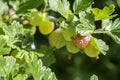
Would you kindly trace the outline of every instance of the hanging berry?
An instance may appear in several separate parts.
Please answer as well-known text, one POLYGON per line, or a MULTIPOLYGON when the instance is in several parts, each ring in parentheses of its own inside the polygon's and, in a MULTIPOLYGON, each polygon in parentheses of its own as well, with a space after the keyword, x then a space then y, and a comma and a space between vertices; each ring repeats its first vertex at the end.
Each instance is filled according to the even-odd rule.
POLYGON ((79 34, 77 34, 73 40, 74 43, 78 48, 83 49, 84 49, 89 45, 91 38, 90 36, 83 36, 79 34))

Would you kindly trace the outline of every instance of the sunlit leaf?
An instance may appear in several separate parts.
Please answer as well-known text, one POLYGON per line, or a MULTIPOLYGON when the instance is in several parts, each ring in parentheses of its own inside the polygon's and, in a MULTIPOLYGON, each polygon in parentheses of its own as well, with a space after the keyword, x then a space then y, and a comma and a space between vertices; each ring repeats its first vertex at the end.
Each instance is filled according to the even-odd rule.
POLYGON ((2 0, 0 0, 0 16, 6 11, 8 10, 8 6, 4 3, 3 4, 2 0))
POLYGON ((30 9, 36 8, 40 6, 44 1, 45 0, 27 0, 20 2, 20 4, 19 5, 16 13, 24 13, 28 11, 30 9))
POLYGON ((68 1, 66 0, 49 0, 49 5, 50 9, 51 9, 60 13, 63 17, 68 18, 69 7, 70 5, 68 1))
POLYGON ((55 74, 52 72, 51 71, 48 67, 47 69, 45 66, 44 67, 42 61, 40 59, 38 60, 37 56, 33 54, 26 54, 25 58, 26 56, 25 60, 26 59, 30 72, 32 75, 34 79, 35 80, 43 80, 41 79, 50 80, 57 80, 55 74))
POLYGON ((0 55, 8 54, 10 52, 11 48, 7 46, 6 39, 2 36, 0 36, 0 55))
POLYGON ((98 77, 96 75, 92 75, 90 78, 90 80, 98 80, 98 77))
POLYGON ((15 70, 14 65, 15 67, 15 62, 16 62, 15 58, 7 56, 8 57, 1 57, 0 60, 0 77, 5 77, 5 79, 8 75, 9 77, 9 75, 14 68, 15 70))
POLYGON ((112 18, 116 16, 116 15, 117 14, 111 15, 115 10, 115 6, 112 4, 107 7, 104 7, 102 10, 97 8, 93 8, 92 10, 95 17, 95 20, 100 20, 110 18, 112 18))
POLYGON ((120 45, 120 34, 119 36, 120 32, 120 19, 119 18, 114 21, 108 20, 109 25, 105 25, 105 30, 108 31, 108 35, 110 35, 116 43, 120 45))
POLYGON ((89 7, 90 7, 91 3, 92 5, 93 0, 75 0, 74 3, 73 7, 74 13, 78 14, 80 11, 84 11, 85 10, 89 7))
POLYGON ((76 27, 76 32, 80 33, 82 35, 87 35, 93 32, 95 28, 95 24, 93 14, 90 12, 82 12, 78 15, 80 16, 80 20, 81 24, 80 22, 76 27))

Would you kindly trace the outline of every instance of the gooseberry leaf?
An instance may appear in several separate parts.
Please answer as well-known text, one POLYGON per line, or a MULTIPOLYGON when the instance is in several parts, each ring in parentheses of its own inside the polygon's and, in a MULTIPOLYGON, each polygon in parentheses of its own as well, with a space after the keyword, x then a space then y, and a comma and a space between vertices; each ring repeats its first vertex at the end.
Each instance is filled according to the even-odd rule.
POLYGON ((28 76, 27 74, 16 74, 18 75, 14 78, 12 79, 15 80, 25 80, 29 77, 28 76))
POLYGON ((57 29, 50 34, 48 40, 49 38, 49 42, 51 46, 56 48, 57 49, 61 48, 65 46, 65 40, 62 33, 62 29, 60 28, 57 29))
POLYGON ((87 35, 91 33, 95 30, 95 24, 94 17, 91 11, 87 11, 89 12, 81 12, 79 13, 80 19, 81 24, 80 22, 76 27, 76 32, 80 33, 82 35, 87 35))
POLYGON ((6 39, 5 40, 4 36, 0 35, 0 55, 8 54, 10 52, 11 48, 7 46, 6 39))
POLYGON ((106 44, 103 40, 99 39, 97 39, 97 43, 99 47, 100 52, 104 55, 106 55, 106 51, 110 50, 109 49, 108 45, 106 45, 106 44))
POLYGON ((98 77, 96 75, 92 75, 90 78, 90 80, 98 80, 98 77))
POLYGON ((43 80, 41 79, 48 80, 57 80, 56 76, 55 75, 51 70, 50 68, 46 68, 45 65, 44 67, 42 61, 39 59, 38 58, 35 54, 29 54, 29 53, 25 55, 26 63, 27 61, 28 68, 34 79, 35 80, 43 80))
MULTIPOLYGON (((108 35, 110 35, 116 43, 120 45, 120 34, 119 36, 120 32, 120 19, 119 18, 113 21, 109 20, 107 20, 109 24, 110 25, 106 25, 104 26, 105 28, 104 27, 105 31, 108 31, 108 35)), ((103 23, 105 22, 104 20, 103 23)))
POLYGON ((8 6, 4 3, 3 2, 2 0, 0 2, 0 18, 1 16, 4 12, 8 10, 8 6))
POLYGON ((19 25, 19 22, 13 21, 11 25, 7 26, 5 26, 4 25, 3 30, 5 34, 5 37, 7 41, 7 45, 13 47, 15 43, 20 41, 20 39, 24 33, 23 27, 20 23, 19 25))
POLYGON ((74 13, 77 14, 81 11, 85 11, 89 6, 90 8, 90 6, 93 2, 93 0, 75 0, 73 6, 74 13))
POLYGON ((96 8, 92 8, 92 11, 95 17, 95 20, 100 20, 110 18, 112 18, 116 16, 116 14, 112 15, 111 15, 115 10, 115 6, 112 4, 110 5, 107 7, 107 6, 102 9, 103 10, 96 8))
POLYGON ((54 0, 56 1, 52 0, 49 0, 49 5, 50 9, 53 9, 51 10, 56 11, 60 13, 63 17, 68 18, 69 10, 70 5, 68 1, 66 0, 54 0))
POLYGON ((29 9, 37 8, 38 7, 43 3, 44 3, 44 0, 31 0, 33 1, 29 0, 24 1, 20 2, 20 4, 18 5, 16 13, 23 13, 28 12, 29 9), (32 6, 31 7, 31 5, 32 5, 32 6))
POLYGON ((43 45, 41 45, 40 48, 40 52, 44 54, 45 55, 41 58, 43 62, 43 63, 45 66, 49 66, 54 63, 55 63, 56 60, 54 54, 53 56, 53 51, 50 47, 43 45))
POLYGON ((11 23, 12 24, 8 26, 4 25, 3 28, 2 28, 5 34, 5 38, 8 46, 10 46, 12 48, 18 48, 16 47, 21 46, 23 48, 28 47, 26 46, 30 45, 33 40, 33 37, 28 33, 30 32, 26 32, 25 34, 25 28, 24 30, 23 25, 18 22, 14 21, 11 23))
MULTIPOLYGON (((5 57, 0 57, 0 77, 4 77, 6 80, 6 78, 9 79, 10 72, 11 73, 13 73, 11 72, 17 68, 13 68, 18 64, 14 64, 16 63, 15 57, 14 59, 12 56, 9 56, 5 57)), ((19 67, 18 65, 17 67, 19 67)))

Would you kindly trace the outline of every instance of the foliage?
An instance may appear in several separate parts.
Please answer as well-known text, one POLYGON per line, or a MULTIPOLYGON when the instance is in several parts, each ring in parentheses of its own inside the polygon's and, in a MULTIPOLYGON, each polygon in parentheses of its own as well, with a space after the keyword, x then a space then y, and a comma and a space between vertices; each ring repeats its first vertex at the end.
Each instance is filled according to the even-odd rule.
MULTIPOLYGON (((112 54, 111 44, 109 43, 113 43, 119 47, 120 45, 120 23, 119 14, 116 13, 116 5, 114 4, 110 4, 103 7, 102 9, 97 7, 93 7, 94 3, 95 4, 93 0, 73 0, 73 2, 69 0, 13 0, 0 0, 0 79, 9 80, 27 80, 31 79, 38 80, 57 80, 59 79, 59 72, 57 73, 54 67, 56 63, 57 64, 62 63, 62 65, 66 65, 67 64, 61 61, 65 59, 67 54, 68 58, 68 59, 73 60, 74 66, 73 64, 74 69, 71 70, 71 64, 67 70, 69 70, 69 73, 65 75, 72 75, 70 80, 73 78, 75 80, 86 79, 81 77, 80 75, 81 78, 77 77, 78 78, 74 78, 74 74, 76 76, 79 74, 82 75, 79 71, 77 75, 73 73, 77 73, 78 65, 83 63, 78 62, 80 61, 87 61, 88 57, 90 57, 90 59, 100 59, 104 58, 103 55, 110 55, 111 52, 112 54), (71 57, 76 55, 81 55, 81 57, 79 58, 73 58, 71 57), (82 57, 82 55, 84 55, 89 56, 86 58, 82 57), (95 23, 100 22, 100 25, 95 23), (58 79, 56 77, 57 74, 58 79), (59 53, 61 54, 56 54, 59 53), (82 53, 84 54, 79 54, 82 53), (59 59, 60 56, 60 61, 59 59)), ((115 66, 108 62, 110 61, 106 59, 101 62, 102 63, 108 67, 107 68, 113 69, 114 67, 115 66), (108 66, 104 63, 106 63, 112 66, 108 66)), ((90 80, 98 80, 98 76, 94 75, 90 77, 90 80)), ((120 4, 119 6, 119 0, 116 0, 119 8, 120 4)), ((87 73, 87 69, 86 68, 85 74, 87 73)), ((88 65, 88 71, 89 69, 89 63, 88 65)), ((87 63, 84 64, 87 65, 87 63)), ((63 67, 66 68, 66 66, 63 67)), ((114 47, 113 50, 115 49, 114 47)), ((97 60, 92 60, 95 61, 97 60)), ((70 78, 65 78, 68 79, 70 78)))

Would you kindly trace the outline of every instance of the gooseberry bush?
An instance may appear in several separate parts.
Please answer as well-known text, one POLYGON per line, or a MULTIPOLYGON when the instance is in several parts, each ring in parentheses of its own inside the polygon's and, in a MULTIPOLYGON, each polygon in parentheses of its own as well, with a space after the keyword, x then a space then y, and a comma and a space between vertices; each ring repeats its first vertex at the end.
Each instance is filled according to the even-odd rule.
MULTIPOLYGON (((72 3, 71 3, 67 0, 0 0, 0 80, 58 80, 54 72, 50 69, 50 65, 54 63, 55 63, 55 57, 53 53, 57 50, 63 48, 67 50, 68 54, 82 54, 92 58, 100 59, 99 58, 100 55, 106 55, 108 50, 109 50, 109 44, 106 44, 106 43, 105 39, 102 39, 106 36, 110 36, 112 40, 112 41, 116 42, 116 44, 120 45, 120 20, 118 17, 117 19, 117 14, 114 14, 115 9, 115 5, 113 4, 108 5, 110 6, 106 6, 102 9, 97 8, 91 6, 95 3, 94 2, 93 0, 76 0, 72 3), (42 35, 36 36, 38 37, 47 39, 48 40, 38 41, 36 37, 34 36, 38 33, 42 35), (100 22, 101 22, 100 26, 99 26, 95 23, 99 21, 100 22), (98 36, 102 34, 104 36, 98 37, 98 36), (40 44, 38 43, 36 42, 40 42, 40 44)), ((98 80, 97 76, 95 75, 94 75, 90 77, 90 80, 98 80)))

